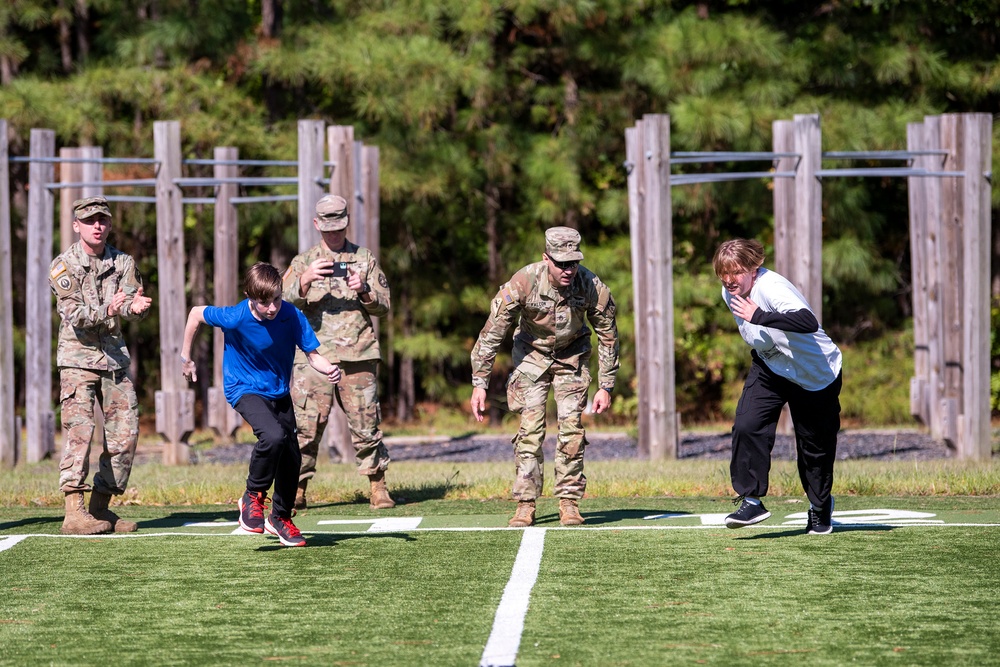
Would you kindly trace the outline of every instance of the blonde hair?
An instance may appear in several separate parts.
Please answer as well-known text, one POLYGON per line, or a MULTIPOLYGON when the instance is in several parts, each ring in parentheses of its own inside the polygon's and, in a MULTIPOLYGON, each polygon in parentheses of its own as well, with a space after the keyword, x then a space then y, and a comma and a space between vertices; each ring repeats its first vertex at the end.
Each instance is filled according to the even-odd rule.
POLYGON ((246 295, 252 300, 264 302, 269 302, 282 290, 282 277, 276 268, 265 262, 257 262, 246 271, 244 282, 246 295))
POLYGON ((763 245, 758 240, 737 238, 723 242, 716 250, 713 259, 713 265, 716 275, 720 278, 724 275, 729 275, 746 271, 755 271, 763 265, 765 258, 763 245))

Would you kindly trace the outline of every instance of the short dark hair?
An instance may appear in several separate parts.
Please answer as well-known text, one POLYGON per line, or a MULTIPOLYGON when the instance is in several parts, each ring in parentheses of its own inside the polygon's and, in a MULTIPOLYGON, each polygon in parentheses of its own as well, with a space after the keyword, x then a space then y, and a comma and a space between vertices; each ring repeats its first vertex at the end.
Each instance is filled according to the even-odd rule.
POLYGON ((270 302, 276 294, 281 292, 282 286, 282 277, 276 268, 268 263, 260 261, 256 263, 246 271, 244 282, 246 295, 252 300, 270 302))

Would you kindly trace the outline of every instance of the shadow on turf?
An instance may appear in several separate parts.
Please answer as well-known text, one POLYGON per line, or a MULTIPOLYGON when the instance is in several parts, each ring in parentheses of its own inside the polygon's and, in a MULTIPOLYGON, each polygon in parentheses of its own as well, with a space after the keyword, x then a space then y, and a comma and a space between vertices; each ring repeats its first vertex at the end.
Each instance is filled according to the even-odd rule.
MULTIPOLYGON (((417 541, 416 537, 402 533, 382 533, 374 534, 370 533, 360 534, 310 534, 307 530, 304 534, 307 541, 306 548, 333 547, 339 543, 352 539, 392 538, 404 540, 408 542, 417 541)), ((265 545, 258 547, 257 551, 275 551, 289 548, 282 545, 274 540, 265 545)))
MULTIPOLYGON (((585 521, 584 526, 590 526, 640 520, 651 515, 660 515, 666 513, 661 509, 630 509, 626 510, 616 510, 580 512, 585 521)), ((559 516, 557 512, 544 514, 536 517, 536 525, 559 524, 559 516)), ((668 512, 678 516, 690 514, 689 512, 668 512)))
MULTIPOLYGON (((422 485, 418 487, 404 486, 393 486, 389 488, 390 494, 398 505, 403 505, 438 499, 443 499, 450 490, 457 488, 457 485, 441 484, 422 485)), ((369 505, 369 497, 361 491, 357 491, 353 499, 333 502, 325 502, 309 500, 308 509, 345 507, 356 505, 369 505)))
POLYGON ((51 523, 57 523, 62 524, 64 517, 60 516, 43 517, 35 517, 0 523, 0 531, 13 529, 36 525, 51 523))
POLYGON ((160 518, 138 521, 139 529, 166 529, 182 527, 185 523, 224 521, 235 521, 238 517, 238 510, 234 505, 231 509, 196 512, 176 512, 160 518))
MULTIPOLYGON (((869 532, 883 532, 895 530, 896 526, 880 525, 875 524, 871 525, 856 524, 858 525, 839 525, 835 524, 834 530, 832 534, 824 535, 812 535, 808 537, 817 539, 830 538, 838 533, 849 532, 858 532, 862 531, 869 532)), ((753 540, 789 537, 805 535, 805 526, 800 529, 782 530, 764 533, 760 532, 741 534, 734 536, 738 539, 743 540, 753 540)))

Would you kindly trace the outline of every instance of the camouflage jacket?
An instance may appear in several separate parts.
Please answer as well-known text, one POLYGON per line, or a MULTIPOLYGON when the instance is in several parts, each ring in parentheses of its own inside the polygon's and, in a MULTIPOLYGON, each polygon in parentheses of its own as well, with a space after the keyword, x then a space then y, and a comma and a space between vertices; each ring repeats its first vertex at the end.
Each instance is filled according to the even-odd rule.
POLYGON ((106 244, 103 257, 93 258, 85 252, 81 243, 76 242, 50 264, 49 284, 57 299, 57 309, 61 318, 58 337, 57 366, 101 370, 128 369, 130 358, 119 323, 119 317, 128 320, 139 320, 146 316, 148 309, 139 315, 130 313, 132 297, 143 283, 131 256, 106 244), (120 288, 125 291, 127 297, 118 316, 107 316, 108 305, 120 288))
MULTIPOLYGON (((348 241, 341 252, 330 252, 321 243, 294 257, 283 279, 283 298, 297 307, 305 314, 320 342, 319 353, 332 362, 374 360, 380 359, 380 349, 371 318, 386 315, 390 307, 390 290, 384 274, 370 251, 348 241), (349 268, 358 273, 368 283, 373 302, 364 304, 355 291, 347 287, 347 276, 313 280, 305 297, 300 295, 300 278, 312 262, 322 257, 344 265, 336 268, 343 273, 349 268)), ((297 351, 296 362, 305 364, 305 358, 301 351, 297 351)))
POLYGON ((592 272, 581 265, 571 285, 561 290, 551 283, 545 261, 523 267, 501 288, 492 302, 491 313, 472 351, 472 382, 474 387, 487 388, 492 367, 499 347, 513 323, 518 322, 513 338, 512 356, 516 368, 534 381, 556 363, 578 368, 588 362, 591 351, 589 322, 598 336, 599 388, 612 389, 619 366, 619 342, 615 316, 616 306, 609 288, 592 272))

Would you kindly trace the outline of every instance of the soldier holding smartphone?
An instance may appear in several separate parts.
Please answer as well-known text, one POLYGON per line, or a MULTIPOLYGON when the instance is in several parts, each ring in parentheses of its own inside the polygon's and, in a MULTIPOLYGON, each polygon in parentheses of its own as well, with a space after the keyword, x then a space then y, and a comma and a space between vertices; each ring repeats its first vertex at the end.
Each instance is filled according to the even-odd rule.
POLYGON ((372 509, 392 508, 395 504, 386 489, 385 472, 390 460, 380 429, 381 416, 377 388, 377 377, 380 349, 371 318, 387 315, 390 305, 390 290, 385 276, 371 252, 347 240, 349 220, 346 199, 335 195, 326 195, 317 202, 313 223, 322 236, 320 243, 294 258, 283 279, 284 298, 303 311, 321 343, 320 353, 341 367, 343 378, 339 385, 331 385, 310 367, 303 355, 296 356, 291 393, 294 404, 302 460, 295 507, 303 510, 307 505, 305 493, 309 480, 315 476, 318 451, 335 398, 347 415, 359 473, 369 478, 371 489, 370 502, 372 509))

